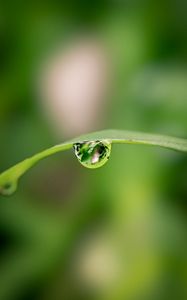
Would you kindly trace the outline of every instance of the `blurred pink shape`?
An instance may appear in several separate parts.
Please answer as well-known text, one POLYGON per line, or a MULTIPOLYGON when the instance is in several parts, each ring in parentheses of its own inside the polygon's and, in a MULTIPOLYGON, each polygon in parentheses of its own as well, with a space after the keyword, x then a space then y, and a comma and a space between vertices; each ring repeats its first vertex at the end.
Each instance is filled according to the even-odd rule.
POLYGON ((107 56, 105 51, 101 44, 97 41, 88 39, 76 39, 69 47, 64 50, 59 50, 52 58, 48 59, 47 63, 43 69, 41 74, 40 83, 41 97, 43 101, 43 106, 48 116, 56 130, 60 135, 64 134, 67 136, 71 136, 98 129, 101 124, 102 126, 104 111, 104 102, 108 85, 108 71, 107 56))

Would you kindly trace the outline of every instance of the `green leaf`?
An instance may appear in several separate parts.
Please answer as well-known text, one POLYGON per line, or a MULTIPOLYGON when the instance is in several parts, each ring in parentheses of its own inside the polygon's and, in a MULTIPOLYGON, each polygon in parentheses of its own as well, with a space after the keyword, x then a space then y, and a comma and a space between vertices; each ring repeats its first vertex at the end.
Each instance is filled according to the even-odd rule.
POLYGON ((128 131, 122 130, 104 130, 80 136, 73 139, 64 143, 57 145, 40 152, 33 156, 28 158, 17 164, 0 174, 0 193, 4 195, 11 195, 17 188, 18 181, 21 176, 28 170, 42 159, 59 152, 67 150, 73 147, 74 144, 79 143, 94 141, 106 141, 112 144, 138 144, 151 145, 158 146, 166 148, 183 152, 187 152, 187 140, 185 139, 178 138, 167 136, 152 134, 137 132, 128 131))

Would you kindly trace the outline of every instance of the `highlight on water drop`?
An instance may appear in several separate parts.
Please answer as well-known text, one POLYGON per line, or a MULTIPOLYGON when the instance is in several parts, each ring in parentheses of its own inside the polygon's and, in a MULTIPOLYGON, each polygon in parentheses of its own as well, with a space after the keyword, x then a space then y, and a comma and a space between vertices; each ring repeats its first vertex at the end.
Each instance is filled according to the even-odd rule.
POLYGON ((110 142, 106 140, 102 141, 96 140, 98 141, 88 141, 76 143, 73 146, 75 153, 76 156, 79 162, 85 167, 93 169, 98 168, 104 165, 108 160, 110 156, 111 152, 111 144, 110 142))

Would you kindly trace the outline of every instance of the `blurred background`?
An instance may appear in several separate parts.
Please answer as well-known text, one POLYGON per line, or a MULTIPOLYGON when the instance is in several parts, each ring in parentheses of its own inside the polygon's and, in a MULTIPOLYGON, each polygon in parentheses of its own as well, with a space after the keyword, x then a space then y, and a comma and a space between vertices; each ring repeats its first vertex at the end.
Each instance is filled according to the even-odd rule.
MULTIPOLYGON (((133 130, 165 134, 187 138, 187 4, 185 0, 125 1, 96 0, 92 1, 1 1, 0 8, 0 172, 26 157, 57 143, 86 132, 110 128, 133 130)), ((114 145, 109 163, 102 168, 94 170, 86 169, 79 164, 72 151, 57 154, 43 161, 22 178, 17 193, 7 198, 0 195, 0 300, 57 300, 61 299, 137 300, 187 299, 187 155, 166 150, 138 145, 114 145)))

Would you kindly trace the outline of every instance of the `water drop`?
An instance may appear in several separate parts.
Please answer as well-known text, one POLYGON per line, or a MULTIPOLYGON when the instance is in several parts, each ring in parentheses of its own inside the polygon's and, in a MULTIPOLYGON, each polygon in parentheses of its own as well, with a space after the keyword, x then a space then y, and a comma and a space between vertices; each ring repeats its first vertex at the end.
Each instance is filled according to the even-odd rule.
POLYGON ((102 166, 107 162, 110 156, 111 150, 111 144, 109 141, 105 140, 106 141, 92 141, 76 143, 73 145, 75 153, 76 156, 79 162, 84 166, 88 168, 92 168, 92 169, 101 167, 102 166))

